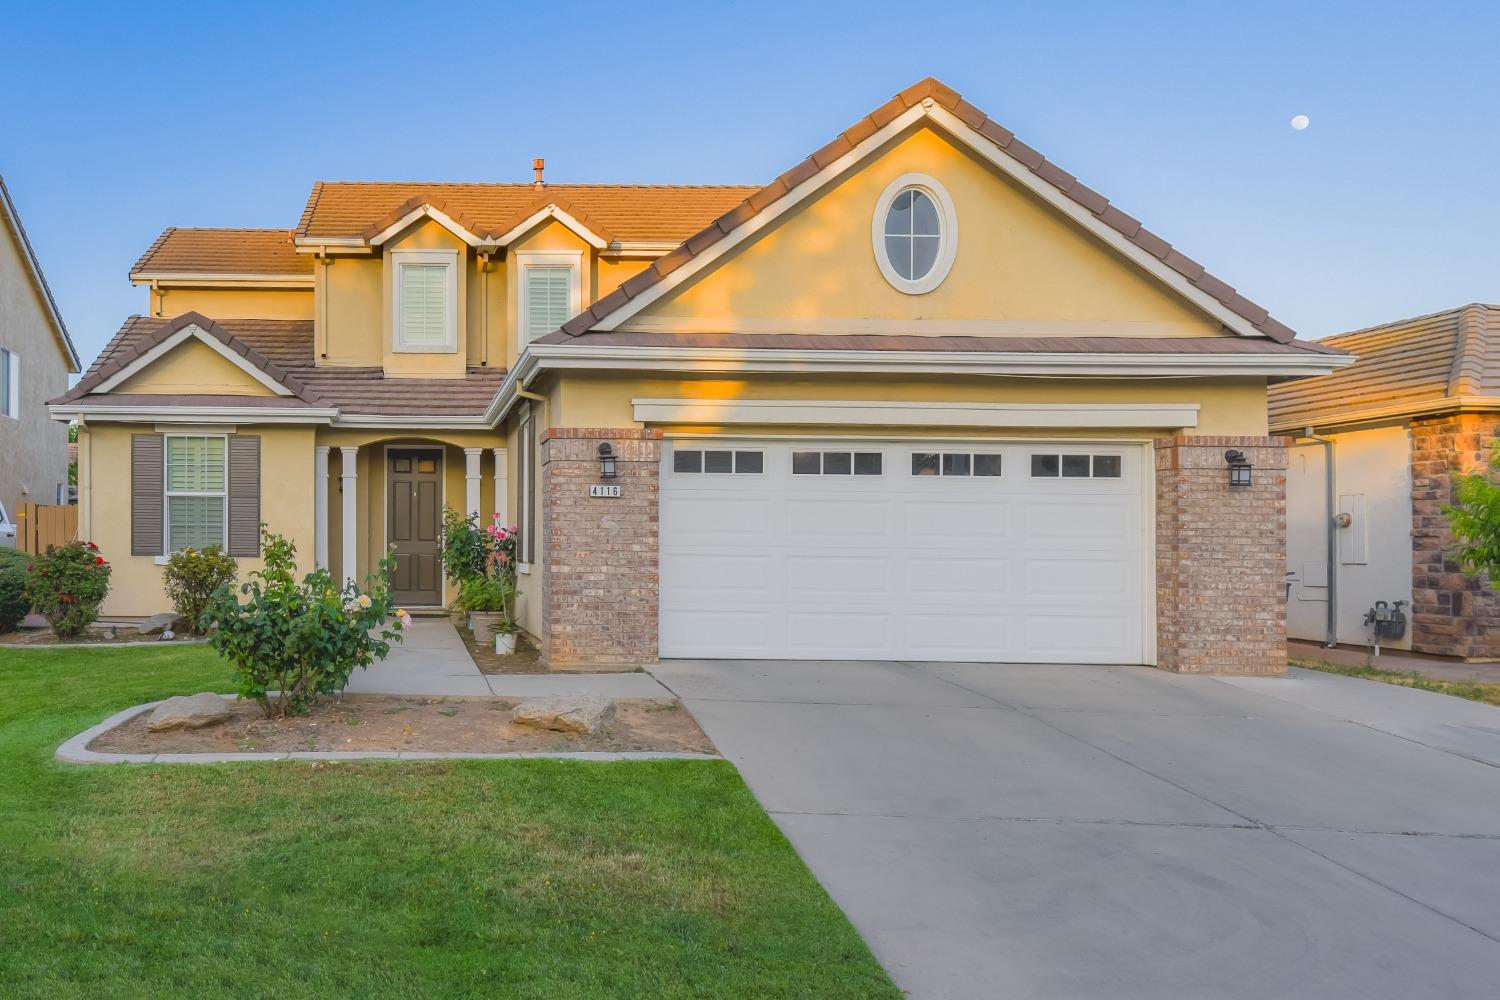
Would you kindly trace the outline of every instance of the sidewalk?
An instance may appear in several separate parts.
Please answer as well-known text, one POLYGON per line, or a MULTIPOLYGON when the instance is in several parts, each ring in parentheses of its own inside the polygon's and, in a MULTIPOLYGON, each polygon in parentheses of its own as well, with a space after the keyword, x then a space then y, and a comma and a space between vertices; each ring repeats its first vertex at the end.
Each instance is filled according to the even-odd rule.
POLYGON ((1357 667, 1368 666, 1387 671, 1418 674, 1431 679, 1447 681, 1474 681, 1500 684, 1500 663, 1468 663, 1455 659, 1432 656, 1401 650, 1382 650, 1380 655, 1371 659, 1368 648, 1343 646, 1328 649, 1315 642, 1296 640, 1288 640, 1289 657, 1293 659, 1321 661, 1340 666, 1357 667))
POLYGON ((443 697, 499 697, 513 699, 567 695, 596 695, 613 699, 673 699, 673 695, 648 673, 558 674, 551 673, 491 675, 482 674, 463 645, 455 627, 444 619, 418 619, 404 634, 402 643, 393 643, 389 656, 366 669, 356 669, 344 691, 350 694, 380 694, 443 697))

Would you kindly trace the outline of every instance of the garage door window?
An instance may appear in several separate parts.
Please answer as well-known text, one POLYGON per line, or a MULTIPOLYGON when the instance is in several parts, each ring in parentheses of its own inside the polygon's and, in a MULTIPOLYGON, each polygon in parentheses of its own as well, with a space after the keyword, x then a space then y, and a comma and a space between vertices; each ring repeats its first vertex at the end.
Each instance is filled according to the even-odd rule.
POLYGON ((792 453, 792 474, 797 475, 835 475, 880 476, 883 470, 883 455, 879 452, 817 451, 798 451, 792 453))
POLYGON ((998 454, 970 453, 912 453, 912 476, 974 477, 999 477, 1002 473, 1002 456, 998 454))
POLYGON ((763 452, 757 451, 706 450, 679 450, 674 452, 673 472, 691 474, 758 474, 763 472, 764 464, 763 452))
POLYGON ((1055 454, 1032 454, 1031 459, 1031 477, 1036 478, 1121 478, 1121 458, 1117 455, 1055 454))

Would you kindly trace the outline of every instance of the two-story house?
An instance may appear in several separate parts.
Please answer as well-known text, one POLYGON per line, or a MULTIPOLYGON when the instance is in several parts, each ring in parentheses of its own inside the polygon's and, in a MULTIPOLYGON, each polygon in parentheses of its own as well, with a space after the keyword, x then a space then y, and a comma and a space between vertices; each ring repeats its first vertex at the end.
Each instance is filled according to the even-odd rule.
MULTIPOLYGON (((0 524, 14 525, 23 503, 66 504, 68 495, 68 436, 66 428, 49 418, 44 402, 67 389, 68 373, 80 371, 79 359, 8 188, 0 177, 0 524)), ((8 526, 4 543, 14 544, 8 526)))
POLYGON ((53 403, 56 417, 80 419, 81 530, 116 560, 110 614, 141 615, 161 609, 160 564, 173 548, 219 542, 252 569, 260 521, 296 539, 303 555, 358 580, 392 547, 401 602, 439 606, 447 599, 437 553, 441 507, 502 516, 522 529, 521 618, 552 666, 647 663, 660 656, 1154 663, 1174 670, 1284 671, 1284 440, 1267 436, 1266 383, 1330 371, 1350 358, 1294 339, 1292 331, 935 80, 910 87, 765 187, 712 187, 543 184, 442 184, 318 182, 292 230, 166 230, 131 272, 149 290, 149 314, 130 318, 76 388, 53 403))

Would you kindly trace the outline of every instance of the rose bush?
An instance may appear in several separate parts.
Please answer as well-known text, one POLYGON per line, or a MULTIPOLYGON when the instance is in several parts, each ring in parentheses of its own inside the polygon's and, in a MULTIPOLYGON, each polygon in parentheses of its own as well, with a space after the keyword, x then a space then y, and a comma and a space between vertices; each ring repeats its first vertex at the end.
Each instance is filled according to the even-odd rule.
POLYGON ((212 545, 203 549, 185 548, 171 554, 163 573, 164 589, 175 610, 187 623, 187 632, 191 634, 201 631, 200 620, 215 592, 221 587, 233 583, 237 576, 237 565, 218 545, 212 545))
POLYGON ((97 619, 99 608, 108 592, 111 568, 93 542, 73 542, 62 546, 48 546, 44 553, 33 558, 27 572, 26 597, 32 607, 46 618, 55 635, 61 638, 75 638, 97 619))
POLYGON ((516 630, 513 612, 517 583, 517 527, 503 524, 500 515, 494 515, 492 523, 480 529, 477 514, 463 516, 451 508, 445 508, 443 542, 444 572, 458 589, 457 607, 468 612, 500 612, 504 618, 495 630, 508 633, 516 630))
POLYGON ((307 712, 318 697, 342 691, 355 667, 366 667, 389 654, 391 641, 400 641, 402 631, 411 624, 408 613, 394 608, 389 593, 390 555, 380 561, 378 572, 367 579, 362 593, 352 581, 341 588, 326 569, 320 568, 298 580, 293 542, 262 527, 264 567, 239 588, 243 603, 228 584, 220 587, 210 601, 201 621, 214 629, 210 643, 230 663, 240 696, 256 700, 269 718, 307 712))

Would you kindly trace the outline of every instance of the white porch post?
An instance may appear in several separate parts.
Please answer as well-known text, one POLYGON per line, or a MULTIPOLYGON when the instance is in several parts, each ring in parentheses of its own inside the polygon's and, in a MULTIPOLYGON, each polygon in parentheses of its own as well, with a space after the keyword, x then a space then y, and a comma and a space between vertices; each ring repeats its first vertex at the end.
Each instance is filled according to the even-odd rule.
POLYGON ((357 507, 357 446, 345 446, 340 448, 342 456, 342 554, 344 582, 357 579, 356 551, 357 547, 356 515, 357 507))
POLYGON ((481 460, 483 448, 465 448, 466 488, 466 514, 476 516, 480 514, 481 460))
POLYGON ((315 563, 320 568, 326 568, 328 564, 328 496, 329 456, 330 448, 326 446, 315 446, 315 563))
POLYGON ((506 524, 509 520, 507 512, 508 477, 508 452, 506 448, 493 448, 495 467, 494 512, 498 516, 501 523, 506 524))

